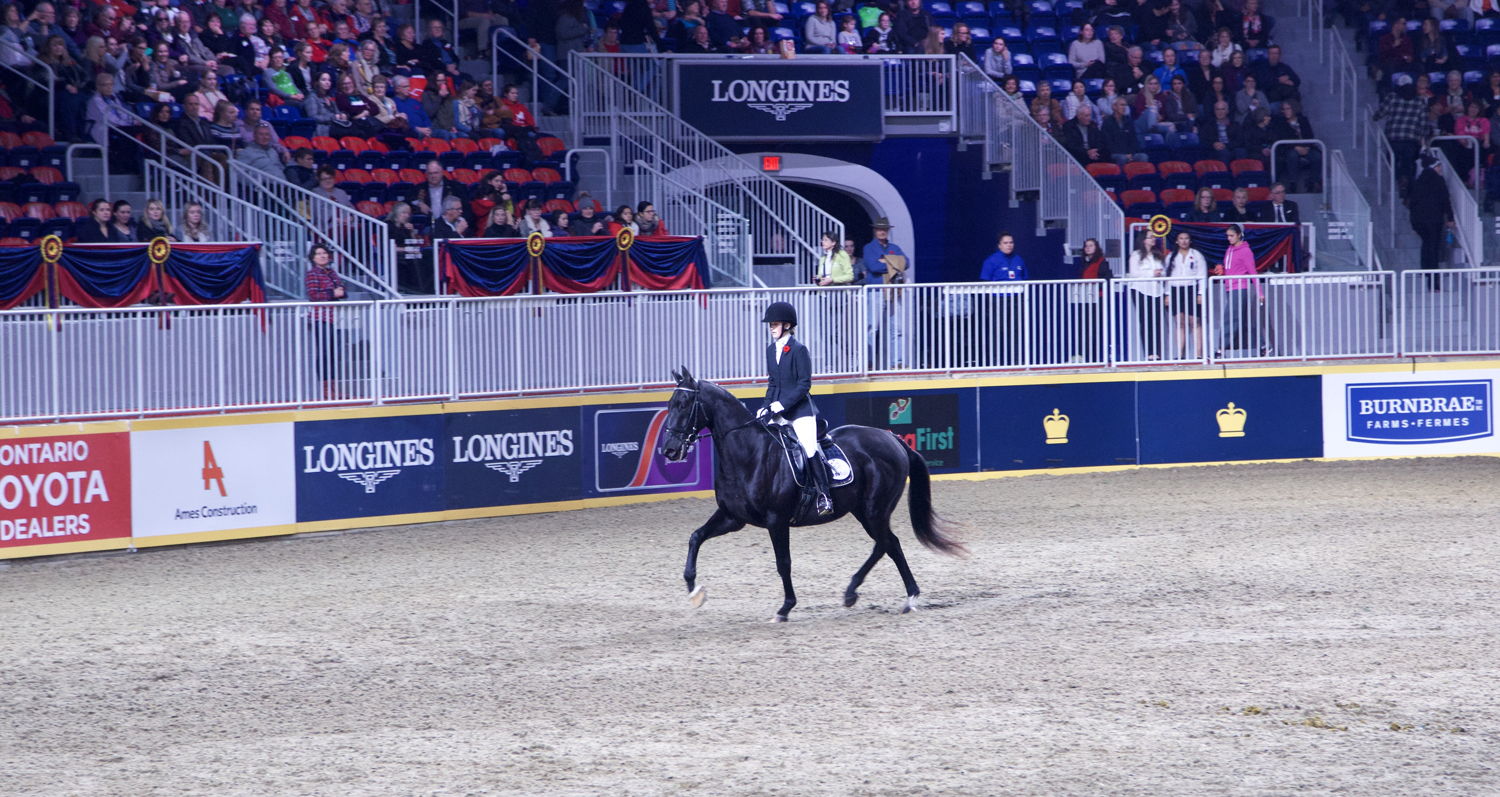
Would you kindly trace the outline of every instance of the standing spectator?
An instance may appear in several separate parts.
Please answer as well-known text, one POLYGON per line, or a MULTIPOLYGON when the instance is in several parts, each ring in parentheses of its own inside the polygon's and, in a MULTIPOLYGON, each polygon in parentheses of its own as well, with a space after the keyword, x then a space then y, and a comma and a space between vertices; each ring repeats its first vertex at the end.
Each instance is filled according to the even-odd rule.
POLYGON ((802 23, 802 40, 808 53, 832 53, 837 45, 837 30, 834 25, 834 18, 829 13, 827 0, 817 0, 816 12, 802 23))
POLYGON ((653 203, 645 200, 637 204, 636 213, 636 220, 640 236, 664 236, 670 234, 663 222, 659 217, 658 212, 653 203))
POLYGON ((1078 107, 1076 117, 1063 125, 1059 141, 1080 164, 1087 165, 1095 163, 1111 162, 1111 155, 1102 132, 1092 119, 1092 106, 1086 103, 1078 107))
POLYGON ((897 52, 909 54, 919 54, 923 52, 923 44, 932 25, 931 15, 923 9, 921 0, 905 0, 904 5, 899 12, 894 23, 894 47, 897 52))
POLYGON ((1024 281, 1028 278, 1026 266, 1023 259, 1015 253, 1015 239, 1010 232, 1001 232, 997 238, 997 251, 988 256, 982 265, 979 277, 980 281, 1024 281))
MULTIPOLYGON (((1442 174, 1440 162, 1431 154, 1423 154, 1421 158, 1421 170, 1411 185, 1408 200, 1411 224, 1421 241, 1420 256, 1420 267, 1425 270, 1440 268, 1445 233, 1453 224, 1453 216, 1447 187, 1442 174)), ((1428 285, 1433 290, 1439 290, 1440 286, 1434 275, 1428 275, 1428 285)))
POLYGON ((1130 295, 1137 324, 1140 349, 1145 355, 1144 360, 1159 360, 1164 286, 1158 279, 1164 275, 1164 264, 1158 249, 1159 238, 1147 232, 1141 236, 1139 246, 1132 251, 1128 259, 1126 276, 1129 280, 1130 295))
MULTIPOLYGON (((1224 281, 1225 326, 1223 332, 1224 349, 1254 351, 1259 347, 1261 355, 1267 353, 1260 343, 1258 307, 1264 305, 1264 285, 1260 279, 1232 279, 1224 281), (1253 281, 1254 293, 1250 291, 1253 281)), ((1224 263, 1216 265, 1215 272, 1230 276, 1255 276, 1257 271, 1254 255, 1244 237, 1243 228, 1238 224, 1231 224, 1225 233, 1229 245, 1226 251, 1224 263)))
MULTIPOLYGON (((1104 338, 1102 289, 1096 284, 1084 283, 1068 285, 1068 299, 1073 318, 1074 343, 1070 358, 1070 362, 1103 363, 1104 338)), ((1084 243, 1075 264, 1075 270, 1072 279, 1081 280, 1111 280, 1113 276, 1109 263, 1097 239, 1088 237, 1084 243)))
POLYGON ((390 238, 396 248, 397 282, 398 290, 404 294, 433 294, 433 276, 424 256, 423 242, 412 223, 412 208, 407 202, 394 202, 386 220, 390 238))
MULTIPOLYGON (((322 380, 322 399, 338 398, 338 381, 344 345, 333 309, 325 306, 309 308, 308 327, 312 350, 316 358, 316 370, 322 380)), ((345 283, 333 268, 333 252, 323 244, 314 244, 309 251, 310 266, 305 276, 305 286, 308 302, 331 302, 346 299, 345 283)))
POLYGON ((1089 79, 1103 77, 1105 73, 1105 51, 1103 43, 1095 37, 1095 30, 1093 24, 1085 23, 1081 27, 1077 38, 1068 47, 1068 59, 1079 79, 1089 79))
POLYGON ((333 166, 325 165, 317 170, 317 185, 312 189, 313 193, 351 209, 354 209, 352 200, 348 193, 336 186, 337 178, 337 171, 333 166))
MULTIPOLYGON (((571 52, 586 52, 590 41, 597 37, 598 33, 592 13, 586 8, 582 0, 563 0, 560 5, 555 25, 556 57, 551 60, 566 70, 571 52)), ((557 78, 549 72, 545 73, 552 78, 557 78)))
POLYGON ((115 90, 116 81, 112 73, 99 73, 95 79, 95 96, 88 101, 85 121, 90 124, 93 141, 102 147, 108 147, 110 156, 126 172, 138 171, 141 157, 138 144, 133 137, 138 130, 135 118, 127 109, 115 90))
MULTIPOLYGON (((872 361, 884 365, 892 365, 901 359, 902 331, 900 327, 890 325, 900 300, 893 291, 869 290, 867 294, 867 316, 869 324, 870 354, 872 361), (891 364, 886 362, 885 354, 888 343, 894 350, 891 364)), ((910 262, 903 250, 890 239, 891 225, 886 217, 879 217, 872 224, 873 239, 864 247, 862 259, 866 270, 865 284, 873 285, 905 283, 910 262)))
POLYGON ((164 204, 160 199, 152 198, 145 203, 143 217, 137 226, 137 240, 141 242, 149 242, 159 237, 172 241, 177 240, 170 221, 167 219, 164 204))
POLYGON ((469 227, 468 223, 463 217, 463 201, 456 196, 449 196, 443 200, 441 216, 433 221, 430 237, 434 239, 463 238, 469 227))
POLYGON ((91 83, 88 71, 69 54, 66 40, 61 36, 50 36, 46 40, 39 60, 53 70, 55 89, 50 99, 58 138, 64 141, 78 141, 84 137, 81 123, 88 100, 91 83))
POLYGON ((213 241, 213 235, 206 220, 206 215, 201 204, 196 202, 191 202, 183 208, 178 236, 182 242, 199 243, 213 241))
POLYGON ((1399 85, 1393 94, 1387 96, 1374 117, 1375 121, 1385 119, 1385 134, 1393 152, 1395 173, 1398 187, 1404 198, 1410 185, 1416 158, 1419 152, 1422 140, 1433 133, 1434 126, 1425 103, 1417 98, 1415 87, 1410 84, 1399 85))
MULTIPOLYGON (((1318 192, 1322 190, 1321 182, 1322 154, 1320 150, 1309 145, 1293 145, 1278 149, 1281 170, 1287 177, 1287 181, 1297 193, 1318 192)), ((1299 113, 1299 104, 1294 100, 1287 100, 1281 104, 1281 112, 1271 125, 1272 135, 1275 141, 1293 141, 1301 139, 1312 139, 1316 136, 1307 117, 1299 113)))
POLYGON ((986 51, 983 61, 983 68, 986 74, 996 81, 1002 80, 1014 72, 1012 56, 1004 39, 997 36, 992 42, 990 50, 986 51))
MULTIPOLYGON (((998 357, 996 361, 998 365, 1016 365, 1026 361, 1028 354, 1024 351, 1023 320, 1023 306, 1026 296, 1024 288, 1016 286, 1012 288, 1001 288, 983 296, 982 303, 985 307, 980 315, 993 319, 997 333, 998 357)), ((997 251, 989 255, 983 263, 979 277, 980 281, 1016 283, 1026 281, 1028 277, 1024 260, 1015 253, 1015 238, 1008 232, 1001 232, 997 238, 997 251)))
POLYGON ((113 215, 111 203, 104 199, 96 199, 90 206, 90 215, 88 220, 79 222, 75 225, 74 238, 77 243, 120 243, 133 240, 133 238, 123 238, 113 224, 113 215))
POLYGON ((1165 259, 1165 276, 1169 278, 1164 302, 1168 312, 1175 317, 1173 340, 1176 358, 1182 359, 1188 356, 1198 360, 1202 355, 1201 321, 1202 305, 1201 285, 1208 275, 1205 255, 1193 247, 1192 233, 1181 229, 1174 237, 1176 247, 1165 259))
POLYGON ((815 284, 821 286, 840 286, 852 284, 855 278, 852 262, 848 254, 840 246, 837 236, 832 232, 824 232, 820 238, 821 253, 814 279, 815 284))

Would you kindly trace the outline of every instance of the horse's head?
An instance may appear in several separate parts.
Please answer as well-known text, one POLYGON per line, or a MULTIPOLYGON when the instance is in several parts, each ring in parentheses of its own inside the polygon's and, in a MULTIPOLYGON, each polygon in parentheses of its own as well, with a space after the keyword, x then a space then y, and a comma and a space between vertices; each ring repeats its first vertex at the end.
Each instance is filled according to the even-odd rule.
POLYGON ((672 371, 676 386, 668 405, 667 414, 663 426, 664 434, 658 450, 668 461, 679 462, 685 459, 695 443, 699 432, 708 422, 702 403, 697 381, 684 366, 680 371, 672 371))

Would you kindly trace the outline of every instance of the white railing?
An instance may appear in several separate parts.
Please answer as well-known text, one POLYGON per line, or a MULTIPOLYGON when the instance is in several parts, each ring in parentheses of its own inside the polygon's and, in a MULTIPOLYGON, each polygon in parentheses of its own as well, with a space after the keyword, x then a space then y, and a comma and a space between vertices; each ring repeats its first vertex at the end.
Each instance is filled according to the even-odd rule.
POLYGON ((286 297, 300 298, 304 295, 303 282, 308 244, 306 224, 282 217, 236 197, 194 176, 152 161, 146 161, 143 177, 148 196, 161 199, 165 206, 179 215, 190 203, 202 205, 211 238, 217 241, 254 241, 262 243, 260 254, 263 277, 269 290, 286 297))
POLYGON ((654 202, 661 218, 673 220, 669 230, 677 234, 702 234, 713 282, 716 287, 749 287, 753 279, 750 238, 748 221, 741 215, 699 192, 638 160, 634 165, 635 196, 654 202))
POLYGON ((530 98, 536 111, 541 111, 540 101, 545 89, 570 99, 574 92, 572 78, 564 67, 545 57, 538 51, 531 49, 527 43, 515 35, 509 28, 497 26, 491 29, 490 40, 491 79, 497 96, 502 90, 501 71, 502 63, 529 75, 531 87, 530 98))
POLYGON ((961 139, 965 142, 985 142, 985 132, 991 104, 1000 92, 999 88, 968 56, 958 56, 955 60, 955 78, 957 86, 958 130, 961 139))
MULTIPOLYGON (((954 56, 917 54, 843 55, 797 54, 797 62, 849 64, 859 62, 880 62, 883 68, 883 112, 887 118, 905 117, 948 118, 952 130, 954 118, 958 113, 957 64, 954 56)), ((675 83, 671 73, 674 60, 741 62, 750 61, 776 62, 782 60, 778 55, 702 54, 590 53, 586 57, 655 103, 666 108, 675 108, 675 83)), ((594 117, 584 121, 585 130, 603 130, 605 123, 599 110, 589 112, 594 117)))
POLYGON ((1409 270, 1399 273, 1399 294, 1405 300, 1398 303, 1398 323, 1400 350, 1407 355, 1466 355, 1487 354, 1500 350, 1500 269, 1409 270))
POLYGON ((395 248, 385 221, 365 214, 284 180, 269 176, 250 168, 230 168, 230 194, 304 226, 308 234, 308 244, 321 243, 332 250, 346 280, 379 297, 396 297, 395 248))
POLYGON ((619 164, 640 161, 711 198, 748 219, 755 255, 790 259, 802 266, 803 278, 810 278, 819 253, 818 240, 823 231, 834 230, 843 238, 842 223, 721 144, 678 119, 666 109, 612 74, 598 54, 571 53, 570 65, 576 90, 572 105, 575 144, 591 137, 608 137, 619 164))
POLYGON ((1328 236, 1330 240, 1346 235, 1358 264, 1367 270, 1373 270, 1375 266, 1373 243, 1373 223, 1370 205, 1355 183, 1347 165, 1342 151, 1334 150, 1328 153, 1329 159, 1325 170, 1327 177, 1325 188, 1329 203, 1328 236))
POLYGON ((1483 249, 1484 233, 1477 201, 1456 171, 1441 148, 1435 147, 1428 151, 1436 157, 1442 168, 1442 175, 1446 185, 1454 221, 1457 248, 1466 264, 1471 267, 1483 266, 1483 249))
POLYGON ((663 386, 671 368, 686 364, 709 379, 734 381, 761 379, 765 361, 761 313, 770 301, 787 300, 797 306, 818 377, 859 377, 895 373, 929 374, 1008 369, 1065 369, 1450 355, 1500 354, 1500 268, 1440 271, 1318 273, 1193 279, 1092 280, 586 294, 167 308, 18 310, 0 313, 0 422, 30 421, 417 400, 444 400, 592 389, 631 389, 663 386))

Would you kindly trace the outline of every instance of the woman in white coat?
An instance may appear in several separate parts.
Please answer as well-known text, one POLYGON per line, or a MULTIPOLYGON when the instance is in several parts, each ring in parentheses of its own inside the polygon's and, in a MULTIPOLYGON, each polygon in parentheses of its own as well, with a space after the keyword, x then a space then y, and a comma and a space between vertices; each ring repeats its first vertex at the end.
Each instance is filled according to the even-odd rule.
POLYGON ((1165 307, 1174 320, 1171 326, 1175 331, 1172 348, 1179 359, 1188 357, 1189 348, 1193 359, 1201 358, 1202 351, 1201 326, 1202 304, 1202 285, 1207 273, 1206 257, 1194 247, 1191 234, 1183 229, 1174 236, 1175 248, 1166 256, 1164 274, 1168 279, 1166 286, 1165 307))
POLYGON ((1132 251, 1128 259, 1126 275, 1130 299, 1137 320, 1140 350, 1145 356, 1131 359, 1158 360, 1161 347, 1164 283, 1157 279, 1164 275, 1165 265, 1159 249, 1160 238, 1148 232, 1142 235, 1139 245, 1132 251))

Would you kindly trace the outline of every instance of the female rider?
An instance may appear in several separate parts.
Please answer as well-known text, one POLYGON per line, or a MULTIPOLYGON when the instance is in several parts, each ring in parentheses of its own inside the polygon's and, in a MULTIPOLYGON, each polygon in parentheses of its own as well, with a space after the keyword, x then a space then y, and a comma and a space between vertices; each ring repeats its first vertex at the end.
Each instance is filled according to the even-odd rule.
POLYGON ((806 456, 805 482, 816 486, 816 513, 821 516, 832 513, 829 472, 817 440, 816 407, 809 392, 811 384, 811 364, 809 352, 793 335, 797 322, 795 309, 787 302, 774 302, 765 311, 762 323, 767 323, 773 339, 767 350, 768 389, 765 398, 766 404, 757 413, 757 418, 771 417, 773 424, 790 425, 806 456))

